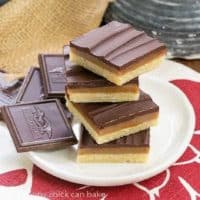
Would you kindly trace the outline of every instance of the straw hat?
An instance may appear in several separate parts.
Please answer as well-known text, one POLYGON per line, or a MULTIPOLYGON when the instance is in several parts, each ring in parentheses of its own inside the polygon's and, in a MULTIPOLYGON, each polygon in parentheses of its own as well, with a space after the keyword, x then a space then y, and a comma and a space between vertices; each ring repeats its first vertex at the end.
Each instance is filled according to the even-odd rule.
POLYGON ((108 4, 109 0, 50 0, 46 1, 42 0, 12 0, 0 7, 0 68, 12 73, 24 74, 31 65, 38 65, 37 57, 38 53, 62 53, 62 49, 63 45, 68 43, 69 40, 98 26, 102 19, 105 10, 108 4))

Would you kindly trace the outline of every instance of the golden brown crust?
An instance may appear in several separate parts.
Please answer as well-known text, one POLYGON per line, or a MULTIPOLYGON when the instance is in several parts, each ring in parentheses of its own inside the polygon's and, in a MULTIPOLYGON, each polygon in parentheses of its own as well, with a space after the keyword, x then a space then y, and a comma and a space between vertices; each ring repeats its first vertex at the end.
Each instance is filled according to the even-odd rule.
POLYGON ((130 84, 121 87, 117 86, 112 87, 108 87, 88 88, 68 88, 66 89, 66 93, 70 101, 77 103, 99 102, 118 102, 131 101, 135 101, 139 99, 139 96, 140 94, 138 86, 135 84, 130 84))
POLYGON ((143 163, 147 161, 148 159, 148 153, 138 153, 122 154, 124 153, 115 154, 109 153, 111 154, 78 154, 77 158, 77 162, 82 163, 143 163))

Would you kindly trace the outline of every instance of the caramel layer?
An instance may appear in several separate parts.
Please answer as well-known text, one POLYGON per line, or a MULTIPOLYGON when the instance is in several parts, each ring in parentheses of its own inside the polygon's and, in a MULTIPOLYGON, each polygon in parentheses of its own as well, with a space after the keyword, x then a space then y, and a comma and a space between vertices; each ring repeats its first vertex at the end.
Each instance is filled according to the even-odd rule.
POLYGON ((111 72, 116 74, 117 75, 123 75, 129 72, 130 71, 134 70, 141 66, 146 64, 151 61, 160 57, 162 57, 166 55, 166 49, 161 49, 150 53, 144 57, 139 59, 133 63, 127 66, 122 68, 118 68, 114 67, 111 65, 105 63, 99 59, 93 56, 88 53, 81 51, 73 47, 70 47, 70 60, 73 56, 71 56, 73 54, 77 56, 79 56, 90 61, 91 62, 101 67, 106 69, 111 72))
POLYGON ((118 147, 116 144, 116 148, 103 147, 102 149, 101 147, 95 148, 81 148, 78 150, 78 154, 131 154, 138 153, 136 154, 143 153, 148 153, 150 148, 148 147, 118 147))
POLYGON ((124 93, 126 92, 139 93, 139 89, 137 85, 135 84, 128 84, 130 85, 118 86, 103 87, 91 88, 67 88, 67 92, 68 94, 73 93, 118 93, 122 92, 124 93))

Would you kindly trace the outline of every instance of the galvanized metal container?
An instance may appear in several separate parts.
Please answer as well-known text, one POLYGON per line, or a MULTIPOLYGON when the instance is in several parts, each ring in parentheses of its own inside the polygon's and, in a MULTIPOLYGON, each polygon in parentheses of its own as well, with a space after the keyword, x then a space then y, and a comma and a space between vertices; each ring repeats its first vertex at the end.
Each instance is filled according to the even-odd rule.
POLYGON ((193 58, 200 57, 200 0, 125 0, 118 0, 111 3, 105 15, 105 21, 108 22, 114 20, 131 23, 137 28, 145 31, 149 34, 153 36, 158 38, 166 44, 169 50, 169 57, 176 57, 193 58))

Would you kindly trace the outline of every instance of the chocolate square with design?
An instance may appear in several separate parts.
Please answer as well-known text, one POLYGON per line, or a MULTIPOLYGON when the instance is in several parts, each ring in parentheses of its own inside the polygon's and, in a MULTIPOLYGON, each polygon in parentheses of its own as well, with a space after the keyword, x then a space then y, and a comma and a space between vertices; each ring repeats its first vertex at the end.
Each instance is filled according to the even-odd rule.
POLYGON ((55 149, 64 147, 78 143, 74 135, 71 127, 69 122, 66 117, 62 106, 59 100, 53 99, 52 100, 38 101, 18 104, 14 105, 6 106, 2 108, 2 114, 5 121, 7 125, 11 135, 14 143, 18 152, 23 152, 27 151, 36 150, 55 149))
MULTIPOLYGON (((28 73, 25 78, 17 96, 16 101, 18 103, 26 102, 31 101, 43 100, 44 98, 44 91, 41 74, 40 68, 35 67, 31 67, 28 73)), ((68 119, 72 120, 72 116, 71 114, 68 110, 64 104, 66 104, 65 103, 64 99, 61 99, 61 103, 63 103, 64 112, 68 119)))
POLYGON ((23 83, 19 91, 16 101, 17 103, 22 102, 33 101, 40 100, 44 99, 44 95, 43 86, 42 82, 40 69, 36 67, 31 67, 23 82, 23 83))
POLYGON ((65 92, 66 80, 65 69, 64 55, 60 54, 40 54, 38 57, 40 66, 43 83, 44 89, 44 94, 45 98, 64 98, 65 92))

